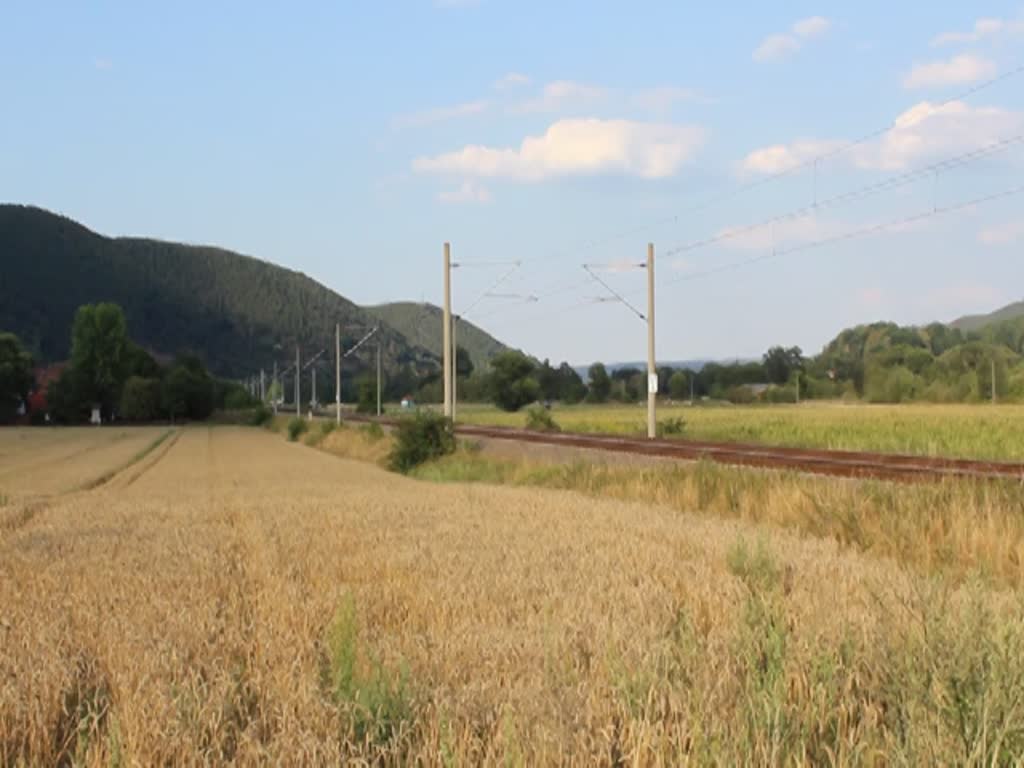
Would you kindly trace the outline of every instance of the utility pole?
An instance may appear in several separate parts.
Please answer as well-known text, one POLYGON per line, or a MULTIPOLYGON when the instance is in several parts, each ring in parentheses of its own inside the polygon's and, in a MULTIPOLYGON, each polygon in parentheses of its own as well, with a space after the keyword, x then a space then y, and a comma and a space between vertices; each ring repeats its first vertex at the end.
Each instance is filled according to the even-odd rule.
POLYGON ((694 404, 695 382, 696 371, 690 371, 690 405, 692 406, 694 404))
POLYGON ((656 402, 658 386, 655 357, 655 304, 654 247, 653 243, 649 243, 647 254, 647 273, 648 295, 647 321, 648 327, 648 358, 647 362, 648 382, 648 400, 647 433, 648 439, 654 439, 656 435, 656 402))
POLYGON ((273 394, 272 401, 273 411, 276 416, 277 413, 277 400, 279 387, 278 384, 278 377, 277 362, 275 359, 274 363, 272 385, 273 394))
POLYGON ((996 372, 996 363, 994 357, 990 360, 991 364, 991 395, 992 403, 996 405, 997 399, 996 372))
POLYGON ((377 399, 377 417, 381 416, 382 410, 381 397, 382 393, 381 360, 381 346, 378 339, 376 354, 376 375, 377 385, 376 389, 377 399))
POLYGON ((301 382, 300 349, 297 344, 296 351, 296 364, 295 387, 295 399, 296 417, 301 418, 301 382))
POLYGON ((799 369, 796 373, 796 379, 795 383, 796 389, 796 404, 800 404, 800 374, 799 369))
POLYGON ((314 363, 311 367, 311 396, 310 413, 312 414, 317 404, 316 387, 316 366, 314 363))
POLYGON ((336 422, 340 427, 341 421, 341 381, 340 377, 341 363, 341 350, 340 323, 336 325, 336 422))
POLYGON ((260 376, 260 386, 259 384, 260 397, 261 403, 266 401, 265 373, 265 371, 261 367, 260 376))
POLYGON ((444 382, 444 416, 452 418, 452 391, 451 370, 452 362, 451 333, 451 298, 450 273, 451 269, 450 258, 450 243, 445 241, 443 251, 443 267, 444 271, 443 286, 443 353, 442 357, 444 382))
POLYGON ((453 422, 456 420, 457 404, 457 355, 456 328, 459 317, 458 315, 452 315, 452 322, 451 338, 452 350, 451 393, 451 418, 453 422))

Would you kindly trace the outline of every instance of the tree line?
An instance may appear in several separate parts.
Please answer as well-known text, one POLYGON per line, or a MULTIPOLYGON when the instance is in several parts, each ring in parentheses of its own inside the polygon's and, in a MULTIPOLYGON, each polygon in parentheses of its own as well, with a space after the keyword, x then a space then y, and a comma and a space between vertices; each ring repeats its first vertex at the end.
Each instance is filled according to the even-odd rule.
MULTIPOLYGON (((844 330, 816 356, 807 357, 799 347, 773 346, 759 360, 704 364, 699 370, 658 367, 658 396, 678 401, 705 399, 738 403, 766 402, 783 403, 807 399, 842 399, 881 403, 922 402, 976 402, 990 400, 1024 401, 1024 316, 965 332, 937 322, 923 327, 876 323, 844 330)), ((647 399, 647 370, 622 366, 613 370, 598 361, 589 367, 585 381, 571 365, 537 361, 518 351, 507 351, 492 358, 487 371, 475 371, 461 348, 457 355, 459 400, 489 401, 506 410, 516 410, 534 401, 635 403, 647 399)), ((442 380, 436 371, 420 381, 418 396, 422 402, 442 402, 442 380)))
POLYGON ((181 353, 168 364, 163 365, 130 338, 124 312, 116 303, 82 305, 75 313, 70 332, 70 359, 58 376, 44 388, 36 381, 32 358, 16 335, 0 331, 0 421, 10 422, 21 412, 35 423, 77 424, 89 421, 97 410, 103 421, 149 422, 159 420, 205 420, 216 410, 250 408, 258 404, 240 384, 213 377, 196 354, 181 353))

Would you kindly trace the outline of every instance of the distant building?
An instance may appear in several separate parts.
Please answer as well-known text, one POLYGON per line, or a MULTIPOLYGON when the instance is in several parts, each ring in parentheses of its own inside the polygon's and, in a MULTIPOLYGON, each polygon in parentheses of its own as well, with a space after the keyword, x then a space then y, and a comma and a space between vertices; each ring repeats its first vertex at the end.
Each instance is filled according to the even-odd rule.
POLYGON ((753 383, 741 385, 741 388, 747 390, 756 398, 760 398, 764 396, 772 386, 771 384, 763 383, 753 383))
POLYGON ((409 409, 415 407, 415 401, 412 395, 407 395, 402 398, 400 402, 401 408, 405 409, 409 409))
POLYGON ((28 398, 28 409, 30 413, 38 413, 49 414, 49 405, 47 397, 49 386, 58 380, 69 364, 65 362, 35 368, 33 374, 35 385, 28 398))

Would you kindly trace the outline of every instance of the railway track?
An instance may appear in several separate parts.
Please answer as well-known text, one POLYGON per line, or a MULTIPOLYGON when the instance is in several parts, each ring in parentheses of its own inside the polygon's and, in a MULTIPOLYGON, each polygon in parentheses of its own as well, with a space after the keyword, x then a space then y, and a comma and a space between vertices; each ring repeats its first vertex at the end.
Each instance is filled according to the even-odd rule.
MULTIPOLYGON (((841 477, 868 478, 908 481, 932 481, 946 479, 1014 480, 1024 483, 1024 463, 917 456, 868 452, 821 450, 751 444, 687 440, 644 439, 618 436, 563 432, 551 433, 515 428, 458 424, 455 429, 457 435, 650 456, 690 461, 704 460, 729 465, 793 471, 841 477)), ((397 420, 347 416, 349 420, 374 421, 393 427, 397 420)))

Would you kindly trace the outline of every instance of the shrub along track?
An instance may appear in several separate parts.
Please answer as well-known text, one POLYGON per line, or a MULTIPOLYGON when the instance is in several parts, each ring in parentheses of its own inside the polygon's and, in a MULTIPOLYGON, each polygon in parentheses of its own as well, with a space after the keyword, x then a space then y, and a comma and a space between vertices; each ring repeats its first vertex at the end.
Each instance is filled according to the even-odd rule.
MULTIPOLYGON (((517 428, 470 425, 456 425, 455 430, 459 436, 515 441, 693 461, 705 460, 723 464, 779 470, 786 470, 841 477, 857 477, 907 481, 931 481, 947 479, 1007 479, 1024 481, 1024 463, 847 451, 837 451, 751 444, 688 440, 647 439, 563 432, 540 432, 517 428)), ((374 421, 369 417, 345 416, 352 421, 374 421)), ((381 424, 393 426, 397 421, 393 419, 379 419, 381 424)))

